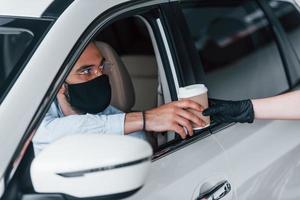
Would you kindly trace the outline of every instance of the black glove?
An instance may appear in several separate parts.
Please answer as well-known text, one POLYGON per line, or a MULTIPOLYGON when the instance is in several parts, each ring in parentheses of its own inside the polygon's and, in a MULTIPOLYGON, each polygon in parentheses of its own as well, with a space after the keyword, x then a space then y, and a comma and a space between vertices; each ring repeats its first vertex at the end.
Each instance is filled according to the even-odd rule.
POLYGON ((214 121, 216 122, 227 123, 235 122, 246 123, 244 122, 252 123, 254 119, 254 113, 253 106, 251 100, 233 101, 229 101, 213 99, 209 100, 210 107, 204 110, 202 114, 205 116, 211 116, 214 121))

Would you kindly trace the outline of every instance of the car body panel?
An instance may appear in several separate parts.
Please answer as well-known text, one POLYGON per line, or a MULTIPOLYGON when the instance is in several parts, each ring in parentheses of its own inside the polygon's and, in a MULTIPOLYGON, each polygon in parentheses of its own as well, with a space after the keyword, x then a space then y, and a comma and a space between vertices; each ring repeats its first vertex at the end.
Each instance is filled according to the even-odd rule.
POLYGON ((300 148, 300 137, 299 133, 300 125, 299 121, 276 121, 258 120, 253 124, 237 124, 228 128, 214 135, 225 150, 228 157, 228 161, 231 169, 231 175, 234 187, 236 188, 238 199, 272 199, 276 200, 295 199, 300 199, 300 192, 289 193, 291 189, 295 191, 299 186, 299 182, 300 178, 299 169, 300 156, 299 152, 300 148))
POLYGON ((26 1, 20 0, 11 0, 7 1, 0 1, 0 15, 5 16, 14 16, 33 17, 40 17, 42 14, 47 8, 54 0, 41 0, 43 1, 37 0, 30 0, 26 1))
MULTIPOLYGON (((172 199, 195 199, 199 194, 200 188, 204 183, 208 182, 213 185, 225 179, 231 182, 231 178, 227 176, 229 171, 224 151, 215 139, 213 134, 207 137, 197 141, 153 162, 151 166, 147 181, 143 188, 129 199, 142 199, 149 200, 155 199, 159 200, 172 199)), ((231 200, 236 199, 233 192, 227 194, 225 200, 231 200)))

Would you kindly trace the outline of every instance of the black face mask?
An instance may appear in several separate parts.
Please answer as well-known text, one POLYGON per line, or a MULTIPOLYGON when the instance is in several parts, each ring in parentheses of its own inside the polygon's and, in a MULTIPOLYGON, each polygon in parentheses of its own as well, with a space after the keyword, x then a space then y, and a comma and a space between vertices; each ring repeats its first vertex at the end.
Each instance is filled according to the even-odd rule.
POLYGON ((76 84, 68 84, 69 101, 70 101, 71 106, 78 109, 83 112, 95 114, 100 112, 104 110, 109 106, 111 99, 111 89, 108 76, 106 75, 102 75, 98 77, 91 80, 87 82, 76 84))

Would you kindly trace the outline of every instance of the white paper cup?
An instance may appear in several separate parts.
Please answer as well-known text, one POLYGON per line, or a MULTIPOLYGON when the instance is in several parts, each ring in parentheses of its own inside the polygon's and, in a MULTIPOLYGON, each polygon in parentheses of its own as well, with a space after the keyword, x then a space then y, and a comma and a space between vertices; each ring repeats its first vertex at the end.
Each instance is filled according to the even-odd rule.
MULTIPOLYGON (((200 104, 204 109, 208 107, 208 98, 207 94, 208 90, 207 87, 203 84, 193 84, 195 85, 191 85, 184 87, 179 88, 178 93, 178 99, 181 100, 189 99, 194 101, 200 104)), ((191 112, 192 112, 200 117, 207 125, 204 127, 198 127, 197 125, 193 124, 193 128, 194 130, 198 130, 206 127, 209 126, 210 122, 210 117, 208 116, 203 116, 202 113, 199 112, 191 109, 188 110, 191 112)))

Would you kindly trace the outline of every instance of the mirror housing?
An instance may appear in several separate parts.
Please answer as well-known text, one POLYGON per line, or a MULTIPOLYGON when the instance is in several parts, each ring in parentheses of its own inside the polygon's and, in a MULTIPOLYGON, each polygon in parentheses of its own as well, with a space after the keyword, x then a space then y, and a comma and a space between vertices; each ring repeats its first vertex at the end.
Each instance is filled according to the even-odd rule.
POLYGON ((112 135, 90 134, 75 134, 63 138, 49 145, 39 154, 33 160, 30 171, 33 186, 36 192, 43 193, 60 193, 77 198, 99 198, 118 199, 128 197, 140 189, 144 184, 149 168, 151 162, 152 150, 151 146, 145 141, 129 136, 112 135))

